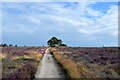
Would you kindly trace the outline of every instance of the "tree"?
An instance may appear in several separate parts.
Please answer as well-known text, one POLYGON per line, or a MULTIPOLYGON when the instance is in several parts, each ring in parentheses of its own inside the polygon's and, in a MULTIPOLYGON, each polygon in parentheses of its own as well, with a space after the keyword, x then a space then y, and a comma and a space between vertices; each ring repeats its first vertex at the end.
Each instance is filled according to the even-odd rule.
POLYGON ((55 37, 53 37, 47 41, 47 43, 50 47, 61 46, 61 45, 64 46, 68 46, 64 44, 62 44, 62 40, 55 37))
POLYGON ((60 38, 57 42, 57 44, 59 47, 62 43, 62 40, 60 38))
POLYGON ((68 46, 66 44, 62 44, 59 46, 68 46))
POLYGON ((48 40, 47 44, 52 47, 55 47, 57 44, 58 39, 56 37, 52 37, 52 38, 48 40))
POLYGON ((4 43, 5 44, 1 44, 2 47, 7 47, 8 45, 4 43))
POLYGON ((14 46, 17 47, 17 45, 14 46))
POLYGON ((8 45, 11 47, 14 45, 10 44, 8 45))

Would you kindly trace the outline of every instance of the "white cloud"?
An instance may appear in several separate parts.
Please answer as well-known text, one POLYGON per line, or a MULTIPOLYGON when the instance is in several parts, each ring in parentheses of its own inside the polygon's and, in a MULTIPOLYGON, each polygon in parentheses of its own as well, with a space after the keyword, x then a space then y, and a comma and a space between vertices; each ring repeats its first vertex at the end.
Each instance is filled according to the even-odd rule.
MULTIPOLYGON (((48 23, 44 21, 49 21, 54 23, 54 22, 59 25, 62 24, 63 24, 64 27, 66 24, 70 25, 74 28, 75 28, 81 32, 87 34, 94 34, 104 31, 104 33, 107 29, 108 34, 109 34, 114 35, 112 34, 111 34, 111 30, 115 29, 114 30, 114 33, 117 29, 117 20, 118 22, 117 17, 118 17, 117 10, 117 6, 111 6, 111 7, 107 12, 106 14, 101 12, 101 11, 96 10, 92 9, 89 5, 96 3, 93 1, 94 2, 80 3, 76 4, 71 7, 71 4, 69 9, 69 7, 70 6, 66 7, 65 8, 63 4, 53 3, 49 4, 51 3, 39 3, 39 4, 37 3, 36 5, 34 4, 30 6, 29 7, 29 9, 33 10, 33 12, 21 15, 20 18, 22 18, 29 21, 34 24, 44 24, 48 23), (93 16, 91 17, 96 17, 95 20, 87 18, 86 15, 93 16), (35 10, 42 11, 45 13, 35 14, 34 11, 37 11, 35 10), (110 24, 107 24, 108 23, 110 24)), ((23 10, 24 10, 23 7, 21 7, 17 5, 18 9, 23 10)), ((25 8, 25 10, 28 9, 28 8, 25 8)), ((12 8, 16 8, 14 7, 16 6, 12 7, 12 8)), ((55 25, 56 27, 58 26, 56 25, 55 25)), ((25 7, 25 4, 24 5, 25 7)))
POLYGON ((95 1, 100 2, 118 2, 120 0, 0 0, 3 2, 97 2, 95 1))
POLYGON ((57 34, 61 35, 64 35, 69 34, 66 36, 71 37, 72 37, 76 35, 76 37, 85 38, 84 40, 89 37, 89 40, 92 40, 97 39, 95 35, 99 35, 103 36, 104 39, 105 35, 112 37, 110 38, 117 37, 118 29, 118 9, 116 5, 112 6, 108 9, 107 13, 104 13, 100 10, 95 10, 89 5, 95 4, 94 0, 93 2, 81 3, 76 3, 78 4, 73 3, 69 4, 61 3, 28 3, 24 4, 18 3, 14 3, 17 5, 7 5, 7 4, 4 6, 8 6, 7 8, 10 8, 12 12, 12 10, 23 12, 20 14, 21 13, 16 13, 15 12, 15 16, 11 16, 14 15, 14 14, 9 13, 9 11, 5 11, 7 14, 3 15, 5 16, 7 15, 6 20, 7 21, 13 21, 12 25, 9 26, 9 24, 4 30, 4 32, 10 32, 15 33, 19 32, 30 33, 38 33, 38 32, 42 34, 51 35, 46 33, 49 33, 56 32, 54 33, 56 36, 57 34), (16 25, 14 27, 14 24, 21 24, 16 27, 16 25), (8 28, 11 26, 13 26, 13 28, 8 28), (90 18, 86 16, 90 16, 92 18, 90 18), (12 7, 8 7, 10 6, 12 7), (83 37, 84 36, 86 37, 83 37))
POLYGON ((112 35, 117 36, 118 34, 117 35, 118 27, 118 12, 117 8, 118 10, 117 6, 112 6, 107 12, 107 14, 105 14, 99 18, 97 18, 95 22, 94 20, 93 23, 90 28, 89 26, 86 28, 80 29, 79 31, 86 34, 96 34, 103 33, 104 34, 105 33, 112 36, 112 35))

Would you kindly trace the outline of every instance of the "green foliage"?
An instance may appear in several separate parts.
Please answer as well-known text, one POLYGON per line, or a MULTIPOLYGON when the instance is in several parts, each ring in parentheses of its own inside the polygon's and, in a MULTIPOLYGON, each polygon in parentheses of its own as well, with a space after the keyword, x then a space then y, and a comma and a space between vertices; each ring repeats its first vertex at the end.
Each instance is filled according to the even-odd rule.
POLYGON ((4 43, 0 44, 1 47, 17 47, 17 45, 9 44, 4 43))
POLYGON ((5 47, 9 46, 8 45, 4 43, 5 44, 1 44, 0 46, 5 47))
POLYGON ((59 46, 68 46, 66 44, 62 44, 59 46))
POLYGON ((52 47, 55 47, 57 43, 58 39, 56 37, 52 37, 52 38, 48 40, 47 44, 52 47))
POLYGON ((17 45, 14 46, 17 47, 17 45))
POLYGON ((53 37, 47 41, 47 43, 50 47, 61 46, 66 46, 66 44, 62 44, 62 40, 55 37, 53 37))
POLYGON ((62 40, 60 38, 57 42, 57 44, 59 47, 62 43, 62 40))
POLYGON ((8 45, 11 47, 14 45, 10 44, 8 45))

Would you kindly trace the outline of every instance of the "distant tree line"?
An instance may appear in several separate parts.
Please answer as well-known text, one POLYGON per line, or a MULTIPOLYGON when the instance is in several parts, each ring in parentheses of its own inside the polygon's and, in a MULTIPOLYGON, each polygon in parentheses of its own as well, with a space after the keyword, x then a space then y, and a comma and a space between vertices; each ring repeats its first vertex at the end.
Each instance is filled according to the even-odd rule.
POLYGON ((47 41, 47 43, 50 47, 63 46, 67 46, 67 45, 62 43, 62 40, 55 37, 53 37, 47 41))
POLYGON ((4 43, 0 44, 1 47, 17 47, 17 45, 9 44, 4 43))

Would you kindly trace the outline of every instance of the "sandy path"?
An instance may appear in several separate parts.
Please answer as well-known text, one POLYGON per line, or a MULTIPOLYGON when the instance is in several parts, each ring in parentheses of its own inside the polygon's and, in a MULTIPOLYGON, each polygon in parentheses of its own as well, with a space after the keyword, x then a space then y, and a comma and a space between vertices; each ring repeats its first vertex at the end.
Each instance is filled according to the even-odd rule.
POLYGON ((50 54, 49 49, 46 50, 44 56, 41 63, 42 65, 39 65, 37 73, 36 73, 36 78, 65 78, 65 74, 59 65, 55 62, 55 60, 53 59, 52 55, 50 54), (40 67, 41 67, 41 68, 40 67), (40 69, 39 68, 40 68, 40 69))

